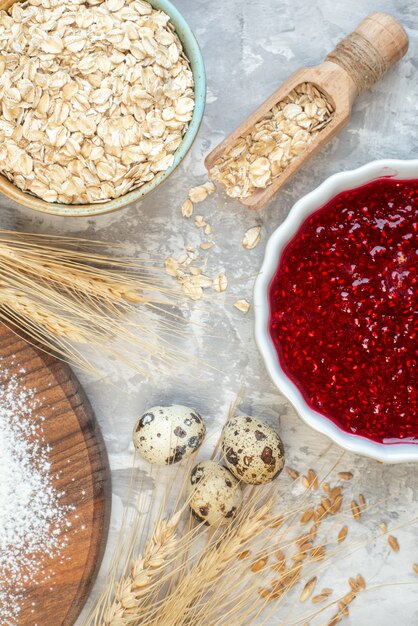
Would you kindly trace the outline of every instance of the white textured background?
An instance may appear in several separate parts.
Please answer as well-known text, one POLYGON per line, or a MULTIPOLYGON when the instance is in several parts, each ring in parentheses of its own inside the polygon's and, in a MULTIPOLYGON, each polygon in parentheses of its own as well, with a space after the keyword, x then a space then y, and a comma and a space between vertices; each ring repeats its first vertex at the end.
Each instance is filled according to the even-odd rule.
MULTIPOLYGON (((133 243, 136 250, 176 256, 182 253, 185 242, 199 243, 201 232, 180 216, 180 206, 189 187, 206 180, 202 157, 296 69, 319 63, 343 35, 353 29, 370 11, 385 10, 397 16, 406 27, 411 41, 408 55, 376 86, 357 100, 350 124, 282 190, 279 196, 260 212, 252 213, 217 193, 197 209, 213 226, 215 247, 207 253, 209 276, 224 270, 230 282, 226 295, 212 294, 195 308, 194 317, 216 327, 216 334, 193 325, 184 346, 219 368, 219 372, 193 373, 184 367, 177 375, 146 378, 103 364, 116 387, 82 374, 82 379, 104 433, 113 473, 114 506, 110 546, 118 528, 132 461, 131 430, 135 417, 152 404, 175 402, 192 405, 207 417, 209 428, 208 450, 217 436, 229 403, 244 383, 248 392, 242 408, 278 423, 292 463, 304 468, 328 447, 328 441, 305 426, 268 379, 254 343, 252 311, 245 317, 231 306, 236 298, 251 298, 254 277, 261 264, 265 243, 270 233, 280 224, 295 200, 334 172, 359 166, 370 160, 386 157, 418 158, 417 124, 418 106, 418 2, 409 0, 174 0, 196 33, 204 55, 208 78, 207 108, 200 134, 185 162, 165 185, 144 201, 114 214, 93 219, 44 217, 1 197, 2 227, 39 232, 69 234, 133 243), (246 253, 240 245, 245 230, 256 223, 262 225, 262 243, 254 250, 246 253)), ((394 525, 418 512, 418 474, 414 465, 385 467, 347 453, 344 458, 344 469, 353 469, 361 491, 370 500, 382 502, 391 495, 390 504, 380 504, 380 519, 365 516, 365 523, 372 531, 381 518, 394 525)), ((359 572, 377 584, 384 582, 416 582, 410 566, 418 560, 418 528, 410 526, 396 533, 402 546, 398 556, 390 552, 384 540, 340 562, 325 585, 359 572)), ((376 588, 355 600, 348 623, 357 626, 391 626, 399 621, 406 626, 418 625, 418 584, 376 588)), ((271 624, 285 623, 280 613, 271 624)))

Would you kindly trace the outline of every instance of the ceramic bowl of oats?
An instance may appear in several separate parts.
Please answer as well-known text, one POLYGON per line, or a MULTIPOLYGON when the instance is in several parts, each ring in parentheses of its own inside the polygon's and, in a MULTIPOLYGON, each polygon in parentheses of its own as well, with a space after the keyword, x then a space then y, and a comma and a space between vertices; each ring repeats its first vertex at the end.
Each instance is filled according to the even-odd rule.
POLYGON ((204 111, 206 83, 203 59, 197 41, 185 20, 169 0, 28 0, 24 3, 0 1, 0 191, 13 200, 38 211, 67 216, 91 216, 120 209, 144 197, 167 179, 188 152, 197 134, 204 111))

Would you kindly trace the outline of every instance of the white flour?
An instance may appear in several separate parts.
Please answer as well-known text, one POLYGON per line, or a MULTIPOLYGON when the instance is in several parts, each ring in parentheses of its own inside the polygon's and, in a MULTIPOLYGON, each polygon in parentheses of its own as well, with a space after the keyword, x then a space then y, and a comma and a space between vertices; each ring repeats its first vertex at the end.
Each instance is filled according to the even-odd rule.
POLYGON ((45 442, 42 425, 43 418, 39 416, 39 403, 35 399, 33 390, 19 388, 16 377, 12 377, 8 383, 4 383, 5 372, 0 374, 0 622, 1 626, 13 626, 17 623, 23 591, 26 584, 45 579, 44 567, 47 558, 59 556, 65 544, 65 538, 62 534, 68 508, 60 505, 61 494, 53 487, 49 458, 50 450, 45 442))

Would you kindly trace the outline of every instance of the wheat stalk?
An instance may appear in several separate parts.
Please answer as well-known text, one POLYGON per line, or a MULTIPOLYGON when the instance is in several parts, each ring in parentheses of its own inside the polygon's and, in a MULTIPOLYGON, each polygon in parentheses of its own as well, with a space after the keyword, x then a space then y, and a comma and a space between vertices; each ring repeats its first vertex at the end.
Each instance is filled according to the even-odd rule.
MULTIPOLYGON (((104 593, 94 612, 97 621, 87 621, 86 626, 173 626, 262 626, 280 610, 280 623, 291 626, 302 625, 321 616, 321 624, 331 626, 348 614, 352 603, 359 592, 364 593, 369 584, 355 571, 347 581, 349 589, 342 594, 328 588, 322 577, 337 562, 363 549, 378 539, 416 522, 415 517, 389 530, 385 525, 381 533, 369 533, 364 526, 361 534, 350 538, 341 544, 338 540, 340 528, 351 518, 353 524, 352 507, 354 482, 346 483, 354 475, 349 472, 338 473, 343 453, 330 465, 328 460, 330 452, 330 445, 318 459, 325 458, 319 472, 309 469, 303 474, 290 469, 291 483, 288 487, 283 479, 271 486, 245 488, 246 503, 236 519, 223 529, 208 528, 207 532, 201 524, 192 532, 179 531, 169 558, 147 586, 141 570, 146 548, 139 559, 141 579, 145 585, 135 594, 132 575, 122 575, 116 606, 121 611, 123 595, 127 606, 123 612, 115 613, 115 597, 104 593), (113 618, 118 621, 103 623, 102 615, 110 609, 113 618), (306 488, 295 497, 293 490, 298 482, 306 488), (323 616, 332 609, 334 613, 324 621, 323 616), (311 602, 311 609, 300 601, 311 602), (313 595, 313 579, 317 586, 313 595), (284 500, 286 495, 290 496, 290 502, 284 500), (280 511, 275 508, 280 502, 280 511), (300 611, 305 607, 303 616, 300 611)), ((360 493, 356 498, 361 504, 362 515, 375 518, 382 507, 387 510, 387 499, 369 504, 360 493)), ((178 497, 184 498, 184 490, 189 481, 189 471, 185 470, 178 497)), ((178 483, 168 476, 165 494, 171 494, 173 485, 178 483)), ((138 516, 138 526, 146 537, 147 529, 138 516)), ((151 513, 147 508, 146 521, 151 524, 151 513)), ((164 503, 157 521, 163 519, 164 503)))
POLYGON ((178 367, 180 362, 199 361, 192 355, 184 355, 176 348, 176 340, 182 333, 178 315, 169 310, 173 304, 182 304, 181 294, 165 286, 165 274, 162 266, 149 261, 104 253, 107 246, 119 255, 123 247, 93 241, 63 237, 18 233, 0 230, 0 319, 15 329, 23 332, 26 338, 44 349, 77 366, 98 373, 92 362, 92 352, 107 356, 137 371, 149 373, 149 363, 154 361, 157 367, 178 367))
MULTIPOLYGON (((204 551, 197 564, 184 574, 171 595, 165 598, 161 609, 152 619, 153 626, 184 624, 188 623, 189 615, 194 609, 194 604, 219 577, 225 570, 231 562, 236 560, 248 542, 253 541, 268 527, 272 520, 271 512, 273 503, 270 501, 256 509, 248 512, 212 547, 204 551)), ((144 626, 151 622, 143 621, 144 626)))
POLYGON ((102 626, 125 626, 130 623, 132 616, 139 617, 141 612, 141 602, 150 592, 156 579, 161 573, 176 552, 178 543, 176 532, 180 517, 182 512, 178 512, 168 520, 159 520, 156 524, 152 537, 146 541, 143 553, 132 562, 130 575, 125 577, 117 584, 113 601, 105 611, 102 626))
POLYGON ((87 332, 79 326, 73 324, 64 318, 45 308, 37 302, 29 298, 21 291, 0 284, 0 306, 10 311, 11 315, 26 319, 28 323, 37 327, 42 328, 59 337, 72 340, 79 343, 88 343, 89 339, 87 332))
POLYGON ((96 297, 102 300, 108 300, 117 303, 125 302, 135 303, 147 301, 140 291, 140 287, 146 286, 140 283, 139 279, 134 280, 120 275, 112 269, 105 270, 68 262, 61 259, 59 263, 47 260, 31 252, 28 256, 20 250, 14 250, 7 244, 0 244, 0 258, 3 265, 9 264, 13 267, 19 266, 26 272, 36 276, 37 280, 49 281, 54 284, 68 289, 73 292, 84 293, 91 297, 96 297))

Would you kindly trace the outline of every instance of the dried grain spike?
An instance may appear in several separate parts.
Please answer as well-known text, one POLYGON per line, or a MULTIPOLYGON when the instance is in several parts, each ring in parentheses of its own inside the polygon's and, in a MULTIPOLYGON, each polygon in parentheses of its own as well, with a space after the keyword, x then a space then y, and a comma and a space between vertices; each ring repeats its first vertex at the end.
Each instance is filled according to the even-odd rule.
POLYGON ((276 529, 280 528, 283 524, 284 520, 283 516, 277 516, 275 520, 271 523, 269 527, 275 529, 276 529))
POLYGON ((361 512, 359 507, 356 501, 354 499, 351 503, 351 510, 353 517, 356 521, 359 521, 361 517, 361 512))
POLYGON ((347 605, 340 601, 338 604, 339 612, 340 615, 345 617, 349 616, 349 609, 347 605))
POLYGON ((342 496, 342 491, 341 487, 337 486, 333 488, 332 488, 329 493, 329 497, 331 500, 335 500, 337 497, 342 496))
POLYGON ((341 600, 341 602, 345 605, 347 605, 351 603, 356 597, 356 592, 352 591, 349 592, 349 593, 344 596, 341 600))
POLYGON ((316 490, 319 488, 318 480, 316 472, 312 469, 309 469, 307 473, 307 478, 309 482, 310 486, 311 489, 316 490))
POLYGON ((257 572, 263 569, 266 565, 268 561, 268 556, 264 556, 259 559, 252 564, 250 568, 252 572, 257 572))
POLYGON ((343 496, 340 494, 338 495, 337 495, 332 504, 330 508, 330 512, 333 514, 336 514, 341 508, 343 500, 343 496))
POLYGON ((281 550, 279 550, 275 552, 275 556, 278 562, 282 564, 285 564, 286 558, 284 552, 281 550))
POLYGON ((251 551, 249 550, 245 550, 241 552, 238 557, 239 560, 243 560, 249 557, 251 553, 251 551))
POLYGON ((365 590, 366 588, 366 584, 365 580, 362 575, 358 574, 356 578, 356 581, 359 588, 365 590))
POLYGON ((313 561, 318 560, 323 560, 325 557, 326 552, 326 548, 325 545, 321 545, 316 547, 311 551, 311 558, 313 561))
POLYGON ((300 523, 303 524, 307 524, 312 518, 314 514, 314 512, 313 508, 309 508, 303 513, 300 519, 300 523))
POLYGON ((333 591, 332 589, 328 588, 323 588, 320 593, 312 598, 312 602, 315 604, 321 603, 325 601, 332 595, 333 591))
POLYGON ((260 596, 262 598, 269 601, 273 599, 272 591, 268 589, 264 588, 262 588, 258 590, 258 593, 260 596))

